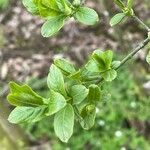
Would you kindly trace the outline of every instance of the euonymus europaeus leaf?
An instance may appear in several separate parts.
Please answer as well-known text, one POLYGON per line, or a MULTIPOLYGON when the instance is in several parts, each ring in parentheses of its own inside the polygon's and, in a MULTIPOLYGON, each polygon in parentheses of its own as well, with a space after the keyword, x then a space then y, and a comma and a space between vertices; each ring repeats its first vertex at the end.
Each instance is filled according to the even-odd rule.
POLYGON ((149 65, 150 63, 150 51, 149 51, 146 57, 146 60, 149 65))
POLYGON ((115 3, 120 9, 125 10, 126 6, 125 5, 122 1, 123 0, 114 0, 115 3))
POLYGON ((81 5, 80 1, 75 1, 71 3, 70 1, 66 0, 23 0, 23 3, 27 10, 33 14, 38 15, 43 18, 47 20, 46 21, 43 25, 41 29, 41 33, 43 37, 49 37, 54 35, 63 27, 65 19, 73 17, 78 20, 78 21, 87 25, 91 25, 95 24, 98 20, 98 15, 93 9, 86 7, 81 6, 81 5))
POLYGON ((64 107, 66 106, 66 101, 64 97, 60 94, 58 92, 54 92, 52 89, 50 92, 50 97, 48 101, 48 111, 46 115, 48 115, 46 116, 52 115, 60 110, 64 107))
POLYGON ((128 0, 127 3, 127 5, 128 9, 132 9, 133 3, 134 0, 128 0))
POLYGON ((65 1, 67 0, 56 0, 57 5, 61 12, 64 12, 65 15, 70 15, 72 11, 70 7, 66 4, 69 4, 65 1))
POLYGON ((36 107, 40 106, 44 104, 43 102, 43 98, 36 93, 27 85, 25 85, 21 86, 13 82, 10 82, 10 89, 11 93, 7 96, 7 98, 10 104, 14 105, 15 106, 25 106, 36 107))
POLYGON ((101 74, 101 75, 104 79, 106 81, 110 82, 116 78, 117 76, 117 72, 113 69, 111 69, 107 71, 101 74))
POLYGON ((51 36, 55 34, 63 27, 65 18, 67 17, 65 16, 60 15, 60 16, 55 17, 51 18, 44 23, 41 29, 41 33, 43 37, 47 37, 51 36))
POLYGON ((27 123, 36 122, 40 120, 46 116, 44 115, 47 108, 45 107, 47 106, 31 107, 19 107, 19 106, 15 108, 10 114, 8 118, 8 121, 15 124, 20 123, 25 123, 25 122, 27 123))
POLYGON ((75 68, 74 68, 73 64, 72 64, 68 61, 64 59, 55 59, 54 64, 61 70, 62 70, 64 74, 68 76, 69 75, 76 72, 75 68))
POLYGON ((39 14, 39 10, 37 6, 36 5, 33 0, 23 0, 23 4, 29 12, 35 15, 38 15, 39 14))
POLYGON ((80 6, 81 2, 81 0, 73 0, 73 5, 76 6, 80 6))
MULTIPOLYGON (((8 119, 11 123, 23 123, 27 122, 27 123, 39 121, 45 117, 49 116, 54 115, 54 126, 55 132, 61 141, 67 142, 73 133, 74 121, 76 117, 84 129, 90 129, 94 125, 96 113, 96 106, 103 96, 100 86, 96 85, 97 81, 102 78, 105 79, 102 81, 112 81, 117 76, 117 72, 115 70, 120 62, 113 61, 113 52, 109 50, 106 51, 96 50, 89 59, 88 63, 80 69, 76 70, 74 66, 68 61, 64 59, 56 59, 50 68, 47 80, 47 82, 49 89, 49 98, 44 98, 35 93, 28 85, 21 86, 13 82, 10 83, 10 88, 11 92, 8 96, 9 102, 17 107, 13 110, 8 119)), ((109 98, 108 96, 105 97, 109 98)))
POLYGON ((110 69, 111 67, 113 56, 113 52, 111 50, 103 51, 105 52, 98 50, 94 51, 94 52, 92 56, 94 58, 98 65, 99 71, 100 72, 104 72, 110 69))
POLYGON ((83 129, 88 130, 92 127, 93 127, 93 126, 95 122, 96 113, 96 109, 94 105, 88 105, 84 107, 81 113, 81 115, 83 119, 79 121, 81 122, 80 123, 83 129))
POLYGON ((85 66, 85 68, 91 72, 95 72, 96 73, 100 72, 98 63, 95 59, 91 58, 85 66))
POLYGON ((79 69, 78 71, 71 73, 68 77, 68 78, 76 80, 80 80, 81 78, 81 71, 79 69))
POLYGON ((72 98, 73 98, 73 104, 78 104, 82 102, 87 96, 89 91, 85 86, 81 85, 76 85, 72 86, 70 93, 72 98))
POLYGON ((92 69, 88 69, 90 68, 86 67, 86 64, 84 68, 82 68, 81 73, 82 82, 83 81, 89 81, 94 78, 98 78, 100 75, 99 76, 99 71, 97 72, 96 73, 94 68, 92 69))
POLYGON ((100 88, 96 85, 95 84, 91 84, 89 87, 88 101, 90 103, 94 103, 94 104, 100 100, 101 98, 101 92, 100 88))
POLYGON ((126 15, 123 13, 119 13, 117 14, 111 18, 110 23, 111 26, 114 26, 121 22, 125 17, 126 15))
POLYGON ((52 18, 60 16, 60 14, 59 10, 56 9, 59 9, 54 7, 56 6, 51 7, 53 6, 49 5, 51 6, 47 5, 51 2, 49 1, 50 2, 44 1, 42 2, 44 3, 40 2, 39 2, 37 6, 38 6, 39 11, 39 15, 43 18, 47 20, 52 18))
POLYGON ((64 80, 63 75, 59 69, 55 65, 51 65, 47 80, 48 87, 53 90, 57 92, 62 94, 62 95, 66 96, 66 93, 64 84, 64 80))
POLYGON ((56 135, 57 135, 62 142, 68 142, 68 141, 73 133, 74 121, 74 112, 73 107, 69 104, 67 104, 62 110, 57 113, 56 114, 54 118, 54 127, 56 135))
POLYGON ((87 25, 94 25, 97 21, 98 23, 99 17, 98 19, 98 14, 93 9, 86 7, 79 7, 76 12, 75 14, 75 18, 80 22, 87 25))
POLYGON ((119 61, 113 61, 112 64, 112 68, 114 69, 118 68, 121 64, 121 62, 119 61))

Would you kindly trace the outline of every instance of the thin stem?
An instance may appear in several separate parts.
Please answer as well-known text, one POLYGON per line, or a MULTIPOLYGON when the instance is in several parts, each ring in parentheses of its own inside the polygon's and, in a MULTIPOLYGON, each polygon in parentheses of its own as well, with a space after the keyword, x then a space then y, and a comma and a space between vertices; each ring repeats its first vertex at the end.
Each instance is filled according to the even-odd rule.
POLYGON ((140 19, 135 15, 132 17, 134 17, 136 21, 142 25, 149 33, 150 29, 141 19, 140 19))
POLYGON ((145 39, 143 42, 142 42, 130 53, 122 60, 120 66, 119 66, 116 68, 114 69, 117 70, 118 69, 123 65, 129 60, 138 52, 143 48, 150 42, 150 38, 145 39))

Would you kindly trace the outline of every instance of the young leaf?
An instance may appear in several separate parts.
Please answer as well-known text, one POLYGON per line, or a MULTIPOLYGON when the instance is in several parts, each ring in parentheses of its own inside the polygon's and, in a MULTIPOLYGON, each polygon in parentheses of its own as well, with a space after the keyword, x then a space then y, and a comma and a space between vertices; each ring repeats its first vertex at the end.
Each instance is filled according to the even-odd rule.
POLYGON ((73 97, 73 104, 78 104, 82 102, 87 96, 89 91, 85 86, 81 85, 74 85, 71 89, 71 93, 70 91, 71 95, 72 99, 73 97))
POLYGON ((95 62, 95 59, 91 58, 85 66, 85 68, 91 72, 99 73, 100 72, 99 67, 99 65, 96 60, 95 62))
POLYGON ((21 86, 13 82, 10 82, 9 84, 11 92, 7 97, 8 100, 10 104, 14 105, 15 106, 26 106, 35 107, 43 105, 43 98, 37 94, 27 85, 25 85, 21 86))
POLYGON ((64 97, 60 94, 56 92, 55 92, 52 90, 51 89, 50 96, 48 103, 48 113, 46 113, 47 116, 52 115, 60 110, 66 106, 66 101, 64 97))
POLYGON ((81 73, 81 77, 82 81, 91 81, 91 79, 94 80, 92 79, 96 79, 100 76, 99 72, 91 72, 95 70, 94 69, 92 70, 88 70, 88 68, 84 67, 83 69, 82 67, 81 73))
POLYGON ((47 7, 58 12, 60 12, 59 8, 56 1, 58 0, 35 0, 33 1, 38 1, 34 3, 38 4, 39 8, 40 7, 43 5, 45 7, 47 7))
POLYGON ((123 0, 114 0, 115 4, 119 6, 118 7, 122 9, 123 11, 126 7, 125 4, 121 1, 123 0))
POLYGON ((111 69, 107 71, 106 72, 101 74, 101 75, 104 79, 106 81, 110 82, 114 80, 117 76, 117 72, 113 69, 111 69))
POLYGON ((44 18, 45 19, 49 19, 60 16, 60 12, 56 10, 45 5, 42 4, 44 3, 39 2, 38 5, 40 16, 44 18))
POLYGON ((133 4, 133 0, 128 0, 127 5, 128 9, 132 9, 133 4))
POLYGON ((112 64, 112 68, 115 69, 119 67, 121 63, 120 61, 113 61, 112 64))
POLYGON ((65 18, 67 17, 65 16, 59 15, 61 16, 58 16, 51 18, 44 23, 41 29, 41 33, 43 37, 49 37, 55 34, 63 27, 65 18))
POLYGON ((69 104, 67 104, 62 110, 57 113, 56 114, 54 120, 54 129, 56 134, 62 142, 68 142, 68 141, 72 135, 73 134, 74 118, 74 112, 73 107, 69 104))
POLYGON ((76 80, 80 80, 81 78, 81 71, 79 70, 75 72, 70 74, 68 77, 68 78, 76 80))
POLYGON ((54 63, 58 68, 62 70, 64 74, 68 76, 68 75, 76 72, 76 71, 73 65, 68 61, 64 59, 55 59, 54 63))
POLYGON ((29 12, 35 15, 38 15, 39 13, 38 7, 37 7, 33 1, 34 0, 23 0, 23 4, 29 12))
POLYGON ((146 57, 146 60, 149 65, 150 63, 150 50, 146 57))
POLYGON ((80 123, 83 129, 88 130, 92 127, 93 127, 93 126, 95 122, 96 113, 96 109, 94 105, 88 105, 84 107, 81 113, 83 119, 79 121, 81 122, 80 123))
POLYGON ((111 18, 110 23, 111 26, 114 26, 121 22, 125 17, 126 15, 123 13, 119 13, 117 14, 111 18))
POLYGON ((112 61, 113 57, 113 52, 111 50, 103 51, 105 52, 98 50, 96 50, 92 55, 93 59, 95 59, 98 64, 99 70, 99 72, 104 72, 111 68, 112 61))
POLYGON ((70 15, 72 10, 71 11, 71 7, 70 9, 66 2, 66 0, 56 0, 56 1, 58 8, 62 11, 60 12, 64 12, 66 15, 70 15))
POLYGON ((54 65, 52 64, 50 68, 50 69, 47 80, 48 87, 53 90, 57 92, 62 94, 62 95, 66 96, 66 93, 64 85, 64 80, 63 75, 59 69, 54 65))
POLYGON ((81 0, 73 0, 73 5, 76 6, 80 6, 81 2, 81 0))
POLYGON ((97 21, 98 23, 99 18, 98 15, 95 10, 92 9, 87 7, 79 7, 77 10, 76 14, 75 12, 75 18, 80 22, 87 25, 94 25, 97 21))
POLYGON ((27 123, 36 122, 40 120, 44 117, 46 116, 44 115, 47 108, 44 106, 40 106, 42 107, 16 107, 10 114, 8 118, 8 121, 15 124, 20 123, 25 123, 25 122, 27 123))
POLYGON ((93 84, 89 86, 89 89, 88 100, 90 103, 94 103, 100 100, 101 98, 101 90, 100 89, 97 85, 93 84))

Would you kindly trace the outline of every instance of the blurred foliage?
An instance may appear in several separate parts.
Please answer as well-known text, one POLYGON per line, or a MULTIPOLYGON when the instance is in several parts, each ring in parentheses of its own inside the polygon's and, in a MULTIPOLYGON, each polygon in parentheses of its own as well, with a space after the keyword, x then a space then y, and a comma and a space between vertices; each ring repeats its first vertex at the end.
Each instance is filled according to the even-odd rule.
MULTIPOLYGON (((97 117, 95 126, 91 130, 87 131, 82 130, 79 126, 75 126, 74 133, 73 137, 71 139, 68 144, 64 144, 59 141, 55 135, 53 129, 52 118, 47 118, 39 123, 27 125, 23 125, 23 127, 27 133, 31 135, 33 139, 38 140, 45 138, 50 139, 53 150, 62 150, 66 149, 77 150, 84 149, 101 150, 99 149, 106 150, 113 150, 111 149, 118 150, 122 149, 133 150, 148 150, 150 146, 150 143, 146 140, 144 136, 140 135, 136 129, 130 125, 130 121, 135 119, 139 121, 146 121, 150 116, 149 111, 149 97, 140 92, 139 86, 134 80, 133 74, 128 68, 124 67, 119 72, 118 78, 111 84, 104 85, 103 89, 112 92, 108 95, 105 95, 106 99, 102 102, 97 109, 97 113, 98 117, 97 117)), ((44 83, 47 79, 33 79, 28 82, 34 89, 39 90, 39 93, 43 95, 49 95, 47 88, 44 83)))
POLYGON ((0 0, 0 11, 7 8, 9 4, 9 0, 0 0))

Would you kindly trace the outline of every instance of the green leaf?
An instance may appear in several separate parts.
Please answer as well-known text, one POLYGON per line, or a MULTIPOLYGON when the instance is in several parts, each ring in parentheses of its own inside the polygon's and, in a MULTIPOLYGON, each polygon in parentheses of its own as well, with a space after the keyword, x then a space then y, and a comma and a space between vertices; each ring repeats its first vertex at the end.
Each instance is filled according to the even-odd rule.
POLYGON ((113 69, 111 69, 107 71, 106 72, 101 74, 101 75, 104 79, 106 81, 110 82, 116 78, 117 76, 117 72, 113 69))
POLYGON ((127 5, 128 9, 132 9, 133 5, 133 0, 128 0, 127 5))
POLYGON ((44 117, 46 116, 44 115, 46 110, 46 107, 44 106, 42 107, 16 107, 10 114, 8 118, 8 121, 15 124, 20 123, 25 123, 25 122, 27 123, 36 122, 40 120, 44 117))
POLYGON ((97 21, 98 23, 99 18, 98 15, 95 10, 92 9, 87 7, 79 7, 77 10, 76 14, 75 12, 75 18, 80 22, 87 25, 94 25, 97 21))
POLYGON ((121 61, 113 61, 112 64, 112 68, 115 69, 119 67, 121 63, 121 61))
POLYGON ((66 0, 56 0, 56 1, 58 8, 62 11, 60 12, 64 12, 66 15, 70 15, 72 10, 70 9, 66 2, 66 0))
POLYGON ((43 5, 46 7, 47 7, 56 11, 59 11, 59 7, 57 6, 57 2, 56 1, 58 0, 36 0, 39 1, 40 6, 43 5))
POLYGON ((118 7, 122 9, 123 10, 125 10, 126 7, 124 3, 120 0, 114 0, 115 4, 119 6, 118 7))
POLYGON ((33 1, 34 0, 23 0, 23 2, 22 0, 23 4, 30 13, 37 15, 39 14, 39 12, 38 8, 33 1))
POLYGON ((96 113, 96 109, 94 105, 88 105, 84 107, 81 113, 83 119, 79 121, 81 122, 80 123, 83 129, 88 130, 92 127, 93 127, 93 126, 95 122, 96 113))
POLYGON ((46 6, 39 2, 38 5, 40 16, 44 18, 45 19, 49 19, 60 16, 60 12, 52 8, 48 7, 48 5, 46 6))
POLYGON ((72 99, 73 97, 73 104, 78 104, 82 102, 87 96, 89 91, 85 86, 81 85, 74 85, 71 89, 71 93, 70 91, 71 95, 72 99))
POLYGON ((75 68, 74 68, 73 64, 72 64, 68 61, 64 59, 55 59, 54 63, 60 70, 61 68, 61 72, 62 70, 65 75, 69 75, 76 72, 75 68))
POLYGON ((82 81, 91 81, 91 78, 93 81, 93 78, 96 79, 100 76, 99 73, 100 72, 96 72, 95 74, 94 69, 92 70, 87 69, 89 68, 84 67, 83 69, 82 67, 81 74, 82 81), (92 71, 93 71, 93 72, 92 73, 92 71))
POLYGON ((70 74, 68 77, 68 78, 76 80, 81 80, 81 71, 79 70, 75 72, 70 74))
POLYGON ((149 65, 150 63, 150 50, 146 57, 146 60, 149 65))
POLYGON ((98 62, 94 60, 96 59, 91 58, 85 66, 85 68, 91 72, 99 73, 100 72, 98 63, 96 63, 98 62))
POLYGON ((97 61, 99 69, 99 72, 104 72, 110 69, 111 67, 113 56, 113 52, 111 50, 103 51, 105 52, 98 50, 96 50, 92 55, 93 58, 97 61))
POLYGON ((64 81, 63 75, 59 69, 54 65, 52 64, 50 68, 50 69, 47 80, 48 87, 56 92, 60 93, 65 96, 67 95, 65 90, 64 81))
POLYGON ((66 107, 65 107, 60 111, 57 113, 56 114, 54 120, 54 129, 56 134, 62 142, 68 142, 68 141, 72 135, 73 134, 74 120, 74 112, 73 107, 69 104, 67 104, 66 107))
POLYGON ((51 89, 50 96, 48 103, 48 113, 46 114, 47 116, 52 115, 57 112, 59 111, 66 106, 66 101, 64 97, 60 94, 56 92, 55 92, 52 90, 51 89))
POLYGON ((25 85, 21 86, 13 82, 10 82, 9 84, 11 92, 7 97, 8 100, 10 104, 11 104, 15 106, 26 106, 35 107, 40 106, 44 104, 43 102, 43 98, 37 94, 27 85, 25 85))
POLYGON ((65 0, 42 0, 38 2, 38 6, 40 13, 41 16, 47 19, 49 19, 53 17, 60 16, 62 14, 67 16, 68 15, 71 13, 71 10, 67 4, 65 0))
POLYGON ((61 16, 63 15, 51 18, 44 23, 41 29, 41 33, 43 37, 49 37, 55 34, 63 27, 65 18, 67 17, 65 16, 61 16))
POLYGON ((100 89, 97 85, 93 84, 89 86, 89 89, 88 100, 90 103, 94 103, 100 100, 101 98, 101 90, 100 89))
POLYGON ((123 13, 119 13, 117 14, 111 18, 110 23, 111 26, 114 26, 121 22, 125 17, 126 15, 123 13))
POLYGON ((81 0, 73 0, 73 5, 76 6, 80 6, 81 4, 81 0))

